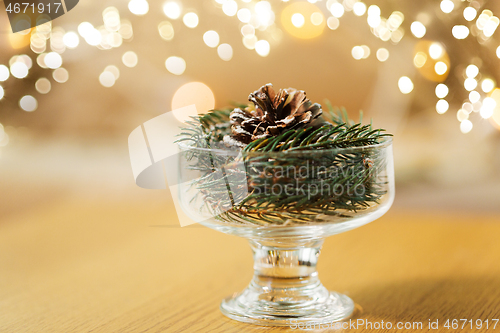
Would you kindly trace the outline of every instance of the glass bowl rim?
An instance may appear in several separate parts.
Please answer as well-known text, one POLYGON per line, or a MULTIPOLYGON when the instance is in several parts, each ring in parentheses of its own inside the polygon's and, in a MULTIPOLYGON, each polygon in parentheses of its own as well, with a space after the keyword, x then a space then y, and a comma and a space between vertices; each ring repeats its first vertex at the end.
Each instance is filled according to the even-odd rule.
MULTIPOLYGON (((374 144, 362 146, 340 148, 320 149, 313 149, 309 150, 305 149, 301 150, 285 151, 252 151, 241 154, 247 156, 253 156, 292 155, 298 154, 302 155, 307 154, 330 153, 349 153, 355 151, 360 152, 366 150, 386 148, 392 144, 393 140, 393 136, 384 136, 381 142, 374 144)), ((235 150, 215 148, 209 148, 195 147, 185 143, 184 141, 176 142, 181 149, 199 151, 214 152, 223 155, 232 154, 236 155, 240 154, 243 150, 235 150)))

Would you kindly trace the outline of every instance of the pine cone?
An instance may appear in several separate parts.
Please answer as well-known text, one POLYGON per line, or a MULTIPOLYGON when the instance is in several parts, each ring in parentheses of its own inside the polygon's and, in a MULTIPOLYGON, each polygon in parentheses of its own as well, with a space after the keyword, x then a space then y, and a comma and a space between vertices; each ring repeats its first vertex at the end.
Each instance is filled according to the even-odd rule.
POLYGON ((314 104, 307 98, 305 92, 294 88, 282 89, 276 94, 271 83, 261 87, 260 89, 249 95, 249 100, 254 104, 244 109, 236 108, 231 112, 230 116, 232 135, 224 140, 229 144, 235 144, 242 146, 260 138, 276 136, 289 129, 297 129, 312 126, 316 126, 318 121, 321 121, 319 117, 322 113, 321 105, 316 103, 314 104))

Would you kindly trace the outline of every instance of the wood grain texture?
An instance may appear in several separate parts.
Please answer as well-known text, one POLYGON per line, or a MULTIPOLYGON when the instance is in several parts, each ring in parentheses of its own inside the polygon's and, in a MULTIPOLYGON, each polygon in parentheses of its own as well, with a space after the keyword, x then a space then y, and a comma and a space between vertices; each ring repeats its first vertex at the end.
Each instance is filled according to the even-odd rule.
MULTIPOLYGON (((196 226, 183 228, 177 227, 171 207, 148 205, 138 202, 89 201, 59 198, 34 209, 0 218, 0 332, 273 332, 298 331, 287 328, 267 328, 243 324, 225 318, 218 309, 221 299, 245 287, 252 275, 252 260, 249 247, 245 240, 196 226)), ((500 218, 496 216, 472 216, 392 211, 378 221, 347 233, 327 238, 319 263, 320 277, 325 286, 350 295, 363 310, 355 317, 374 322, 423 322, 423 331, 427 331, 428 320, 439 320, 441 328, 432 332, 452 332, 442 326, 446 319, 500 319, 500 218)), ((385 332, 380 329, 347 331, 385 332)), ((408 332, 392 328, 391 332, 408 332)))

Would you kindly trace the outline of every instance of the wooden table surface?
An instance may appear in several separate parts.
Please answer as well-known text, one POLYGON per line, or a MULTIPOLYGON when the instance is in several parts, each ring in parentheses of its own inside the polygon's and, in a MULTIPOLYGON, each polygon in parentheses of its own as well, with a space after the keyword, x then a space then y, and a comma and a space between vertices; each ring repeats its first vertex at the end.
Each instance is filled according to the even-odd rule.
MULTIPOLYGON (((137 201, 89 199, 61 196, 54 200, 0 217, 0 332, 271 332, 298 331, 287 328, 267 328, 239 323, 223 317, 218 308, 221 299, 244 288, 252 276, 251 252, 246 240, 220 233, 200 226, 178 227, 171 208, 166 199, 162 204, 137 201)), ((422 322, 424 329, 415 331, 427 331, 428 322, 439 320, 439 332, 458 331, 442 327, 447 319, 500 319, 500 217, 462 214, 430 213, 391 210, 386 216, 364 227, 326 239, 319 263, 320 278, 326 287, 347 294, 354 299, 361 309, 355 318, 373 322, 422 322)), ((500 331, 500 325, 487 331, 500 331)), ((377 333, 385 330, 373 329, 377 333)))

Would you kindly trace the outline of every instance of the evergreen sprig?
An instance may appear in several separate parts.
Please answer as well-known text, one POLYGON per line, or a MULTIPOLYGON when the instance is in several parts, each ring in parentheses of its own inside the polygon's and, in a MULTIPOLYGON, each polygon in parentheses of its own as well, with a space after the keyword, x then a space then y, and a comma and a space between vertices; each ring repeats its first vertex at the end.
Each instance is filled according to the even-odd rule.
POLYGON ((371 145, 381 143, 387 135, 383 129, 373 129, 371 124, 363 125, 349 119, 345 110, 334 108, 328 103, 328 108, 322 115, 324 122, 318 127, 308 127, 304 129, 290 129, 277 136, 257 139, 242 149, 238 147, 228 147, 224 142, 224 137, 231 134, 229 119, 231 109, 215 110, 193 119, 183 131, 178 141, 187 141, 192 148, 225 148, 242 154, 214 154, 207 150, 187 149, 185 159, 191 161, 187 168, 201 172, 201 177, 191 181, 190 186, 194 187, 204 204, 200 209, 206 209, 220 220, 225 222, 258 225, 289 225, 314 222, 331 222, 331 217, 344 218, 378 204, 386 192, 385 155, 376 149, 370 149, 371 145), (338 186, 365 189, 360 193, 331 193, 338 186), (306 175, 296 175, 302 167, 317 171, 306 175), (277 187, 287 189, 286 193, 278 193, 269 190, 277 187), (295 170, 295 175, 284 174, 283 170, 295 170), (367 147, 360 150, 356 147, 367 147))

